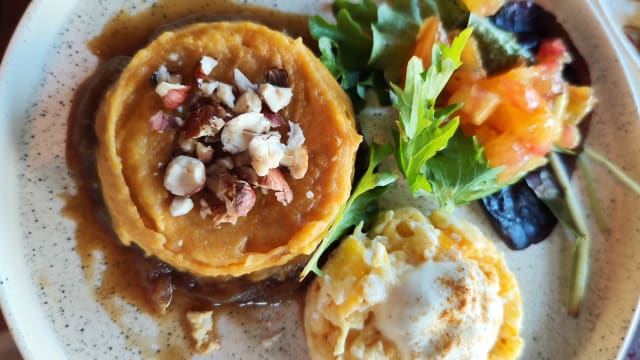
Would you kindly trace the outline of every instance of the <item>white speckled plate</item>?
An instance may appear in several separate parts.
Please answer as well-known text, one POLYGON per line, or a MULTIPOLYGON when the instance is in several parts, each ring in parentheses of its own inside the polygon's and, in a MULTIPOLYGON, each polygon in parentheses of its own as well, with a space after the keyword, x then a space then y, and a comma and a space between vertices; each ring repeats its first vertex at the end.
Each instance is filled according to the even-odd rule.
MULTIPOLYGON (((172 328, 160 328, 153 319, 122 301, 120 315, 114 320, 93 295, 92 284, 85 280, 79 256, 75 251, 74 223, 61 216, 62 201, 58 195, 75 189, 65 165, 64 146, 70 101, 77 86, 95 67, 97 60, 86 50, 85 41, 97 34, 110 16, 123 7, 142 9, 152 1, 98 0, 35 0, 27 12, 9 48, 0 70, 0 153, 3 157, 0 175, 0 305, 26 359, 90 359, 94 358, 125 359, 161 357, 167 346, 166 341, 182 342, 179 330, 170 335, 172 328)), ((587 298, 580 319, 568 318, 561 307, 569 245, 559 230, 549 240, 522 252, 506 252, 507 261, 517 276, 522 289, 525 314, 522 333, 526 342, 523 359, 609 359, 622 356, 630 326, 634 321, 640 286, 640 200, 601 169, 596 174, 600 198, 604 204, 611 231, 606 234, 596 234, 592 248, 592 275, 587 298)), ((550 1, 546 3, 566 27, 589 64, 599 102, 588 141, 635 178, 640 180, 640 122, 636 92, 618 59, 619 51, 610 41, 611 33, 589 2, 577 0, 550 1)), ((242 324, 230 317, 221 320, 222 350, 214 355, 214 359, 305 359, 306 353, 303 334, 298 322, 297 309, 284 308, 267 311, 259 322, 242 324), (268 347, 261 340, 279 333, 268 347)), ((318 1, 279 1, 278 7, 303 12, 317 12, 318 1)), ((487 224, 478 215, 470 215, 482 228, 487 224)))

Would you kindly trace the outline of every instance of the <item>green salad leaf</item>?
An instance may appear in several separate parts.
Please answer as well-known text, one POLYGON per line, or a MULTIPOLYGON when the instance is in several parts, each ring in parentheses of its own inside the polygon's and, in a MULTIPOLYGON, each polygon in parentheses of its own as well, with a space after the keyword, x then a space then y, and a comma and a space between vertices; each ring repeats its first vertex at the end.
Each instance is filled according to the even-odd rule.
POLYGON ((442 208, 452 210, 456 207, 484 197, 500 189, 502 185, 497 182, 497 175, 504 169, 491 167, 485 157, 482 147, 474 137, 466 137, 458 127, 459 117, 450 117, 461 105, 453 105, 443 108, 436 108, 437 99, 454 72, 461 65, 460 56, 473 30, 469 28, 463 31, 453 41, 451 47, 440 43, 433 48, 432 66, 424 72, 421 59, 413 58, 409 61, 404 90, 392 84, 393 93, 392 101, 399 114, 396 157, 398 165, 407 180, 410 189, 415 196, 432 192, 442 208))
POLYGON ((436 110, 436 101, 438 96, 444 88, 452 74, 461 64, 460 58, 462 50, 471 34, 471 29, 466 29, 453 42, 450 48, 442 43, 433 48, 433 65, 425 71, 422 62, 419 58, 413 57, 408 63, 404 89, 392 84, 392 102, 399 114, 397 141, 396 159, 400 169, 407 180, 409 187, 414 194, 432 192, 432 187, 425 177, 425 165, 437 152, 445 148, 449 140, 454 134, 459 124, 459 117, 449 119, 449 115, 456 109, 451 108, 444 112, 436 110))
POLYGON ((478 43, 483 62, 483 66, 489 74, 511 68, 523 59, 532 60, 533 56, 529 51, 520 45, 514 35, 497 27, 487 18, 482 18, 475 15, 471 14, 469 18, 469 26, 474 28, 474 35, 478 43))
POLYGON ((491 168, 484 155, 483 149, 475 137, 467 137, 459 129, 448 143, 446 148, 439 152, 427 162, 425 175, 432 187, 433 192, 441 207, 447 210, 452 210, 456 207, 482 198, 495 192, 503 186, 497 182, 497 176, 504 168, 491 168))
POLYGON ((353 3, 344 0, 340 0, 335 2, 333 6, 336 16, 336 20, 335 24, 330 24, 323 18, 319 16, 312 17, 309 22, 309 27, 311 35, 318 41, 323 38, 330 40, 335 46, 339 48, 335 55, 336 63, 347 70, 359 70, 367 67, 372 41, 370 26, 372 22, 376 20, 377 5, 374 0, 362 0, 358 3, 353 3))
POLYGON ((309 27, 312 37, 318 41, 322 61, 349 95, 357 108, 362 108, 366 90, 370 88, 374 89, 382 103, 388 102, 386 90, 387 82, 398 82, 408 59, 415 45, 416 37, 425 18, 438 15, 447 29, 460 29, 466 26, 469 16, 469 12, 461 0, 391 0, 378 6, 375 0, 362 0, 355 2, 344 0, 336 0, 333 5, 333 12, 335 16, 335 23, 331 23, 319 16, 310 17, 309 27))
POLYGON ((438 16, 447 30, 466 28, 469 16, 469 12, 461 0, 396 0, 381 5, 378 10, 378 20, 373 26, 373 46, 371 54, 370 63, 385 72, 387 79, 391 82, 396 82, 400 80, 403 69, 415 45, 417 35, 425 19, 431 16, 438 16))
POLYGON ((489 73, 500 71, 511 67, 523 59, 531 59, 531 54, 518 43, 513 35, 500 29, 491 23, 489 19, 477 17, 470 13, 462 0, 390 0, 378 6, 375 0, 361 0, 354 2, 347 0, 338 0, 333 3, 334 24, 319 16, 310 17, 309 27, 312 37, 318 41, 322 61, 349 95, 357 110, 364 108, 366 90, 373 89, 378 96, 380 102, 386 104, 388 100, 386 93, 387 82, 399 82, 404 68, 414 48, 418 32, 425 19, 431 16, 438 16, 447 30, 462 29, 468 27, 474 28, 474 36, 478 41, 484 63, 489 73))
POLYGON ((377 172, 376 168, 382 160, 393 152, 393 148, 390 144, 380 145, 372 144, 370 154, 368 167, 365 173, 359 181, 347 202, 342 206, 336 219, 326 234, 318 248, 314 253, 300 275, 300 279, 304 279, 311 271, 318 275, 323 275, 323 272, 319 269, 318 263, 323 253, 351 227, 356 225, 364 221, 367 222, 373 219, 376 213, 376 201, 387 186, 394 182, 398 178, 395 174, 384 172, 377 172))
POLYGON ((396 82, 400 79, 403 69, 411 52, 415 45, 416 37, 424 18, 433 14, 434 12, 428 1, 404 0, 397 0, 390 4, 384 3, 378 8, 378 21, 372 25, 373 42, 369 60, 371 65, 378 69, 382 70, 389 81, 396 82))
POLYGON ((374 74, 379 71, 369 66, 369 59, 373 43, 372 24, 377 21, 378 6, 374 0, 361 0, 355 3, 347 0, 338 0, 333 3, 333 12, 335 16, 335 23, 330 23, 321 16, 312 16, 309 21, 309 27, 312 37, 318 41, 318 45, 321 55, 320 59, 349 95, 357 110, 364 106, 364 100, 365 89, 373 85, 378 86, 380 90, 387 86, 384 82, 372 81, 383 76, 374 74))

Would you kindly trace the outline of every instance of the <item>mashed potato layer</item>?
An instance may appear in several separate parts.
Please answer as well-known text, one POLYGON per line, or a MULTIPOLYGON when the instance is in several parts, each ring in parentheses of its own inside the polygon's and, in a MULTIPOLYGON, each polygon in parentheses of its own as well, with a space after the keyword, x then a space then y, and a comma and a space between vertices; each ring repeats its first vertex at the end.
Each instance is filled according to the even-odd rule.
POLYGON ((326 276, 316 278, 307 292, 304 321, 308 345, 312 359, 514 359, 521 352, 522 340, 519 336, 521 317, 521 299, 515 278, 493 244, 473 225, 440 212, 434 212, 429 219, 412 207, 387 212, 382 215, 366 235, 359 228, 339 246, 323 268, 326 276))
POLYGON ((260 25, 246 22, 221 22, 194 25, 164 33, 136 54, 117 82, 107 94, 100 109, 96 129, 99 138, 98 167, 104 196, 113 221, 113 227, 123 244, 137 244, 149 255, 154 255, 177 269, 201 276, 238 276, 280 266, 299 256, 313 251, 349 196, 356 150, 361 139, 356 130, 350 101, 329 72, 302 42, 260 25), (290 104, 281 112, 284 119, 296 122, 304 131, 308 156, 308 170, 303 179, 293 180, 286 174, 294 199, 285 207, 272 196, 256 191, 256 202, 250 213, 233 224, 216 225, 210 218, 201 216, 199 198, 194 198, 195 210, 183 216, 173 217, 169 211, 171 197, 163 185, 162 167, 171 159, 178 142, 176 131, 159 132, 150 130, 149 120, 163 105, 150 83, 153 73, 164 65, 181 75, 187 85, 193 85, 193 71, 204 55, 219 61, 210 76, 231 85, 234 70, 238 69, 255 83, 262 82, 268 69, 276 68, 286 70, 293 94, 290 104))

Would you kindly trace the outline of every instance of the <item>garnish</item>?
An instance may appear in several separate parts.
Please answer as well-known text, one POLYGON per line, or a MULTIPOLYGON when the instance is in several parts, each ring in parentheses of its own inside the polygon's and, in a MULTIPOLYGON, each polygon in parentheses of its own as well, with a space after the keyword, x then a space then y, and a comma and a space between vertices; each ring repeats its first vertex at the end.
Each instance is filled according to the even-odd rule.
POLYGON ((309 22, 311 36, 318 41, 322 61, 349 95, 357 110, 364 106, 366 90, 371 89, 377 94, 379 102, 386 103, 388 82, 400 82, 402 75, 402 71, 416 45, 416 38, 427 17, 437 16, 447 30, 463 29, 468 26, 479 29, 474 34, 480 45, 486 63, 492 66, 491 71, 504 70, 516 63, 520 57, 530 58, 528 51, 517 43, 511 34, 491 24, 488 20, 473 16, 462 1, 456 0, 391 0, 378 6, 374 0, 361 0, 355 3, 345 0, 336 0, 333 4, 333 12, 336 20, 333 24, 319 16, 312 17, 309 22))
POLYGON ((497 183, 497 177, 504 167, 491 168, 484 155, 482 146, 478 142, 475 137, 467 137, 459 129, 454 136, 450 139, 446 148, 436 154, 432 159, 427 162, 426 171, 426 176, 433 189, 433 193, 441 207, 446 210, 452 210, 456 207, 480 199, 497 191, 505 185, 497 183))
POLYGON ((335 24, 331 24, 319 16, 312 17, 309 22, 310 33, 318 42, 321 55, 321 60, 349 95, 354 103, 362 102, 357 90, 358 84, 371 76, 372 70, 369 70, 369 59, 373 42, 371 31, 371 24, 377 20, 377 6, 375 0, 360 0, 359 4, 344 0, 338 0, 333 3, 333 10, 336 20, 335 24))
POLYGON ((413 194, 433 193, 442 208, 450 210, 457 206, 476 200, 496 191, 501 187, 496 180, 497 174, 503 169, 490 167, 477 140, 472 137, 466 137, 461 131, 457 131, 459 123, 458 116, 451 118, 452 113, 459 109, 458 104, 441 109, 436 108, 437 99, 456 69, 461 65, 460 56, 472 32, 471 28, 467 29, 452 41, 452 45, 438 44, 433 47, 432 64, 425 72, 421 60, 414 57, 409 61, 404 90, 392 84, 392 101, 399 114, 396 158, 400 169, 404 175, 413 194))
POLYGON ((602 164, 618 179, 625 185, 634 192, 638 195, 640 195, 640 184, 639 184, 631 178, 621 169, 613 163, 597 152, 591 148, 585 145, 584 149, 584 153, 592 159, 602 164))
POLYGON ((171 196, 170 214, 175 217, 186 215, 194 209, 194 202, 190 197, 197 195, 200 199, 200 214, 202 218, 211 216, 216 225, 227 223, 235 224, 239 217, 246 216, 256 203, 255 189, 272 190, 278 202, 287 207, 293 200, 293 193, 282 172, 287 168, 291 178, 295 181, 304 177, 308 169, 308 155, 305 145, 305 137, 299 124, 288 120, 287 142, 283 142, 281 131, 274 129, 286 124, 280 112, 292 101, 293 89, 287 86, 288 74, 284 69, 272 68, 265 73, 266 82, 258 84, 251 81, 237 67, 233 73, 234 85, 221 82, 213 78, 213 71, 218 64, 218 60, 204 55, 196 66, 193 79, 194 86, 182 85, 182 76, 170 73, 164 64, 152 76, 155 91, 162 99, 165 109, 173 112, 159 111, 149 119, 150 128, 157 132, 175 131, 178 140, 177 149, 165 169, 163 185, 171 196), (187 117, 184 122, 179 115, 187 117), (186 104, 187 97, 192 99, 186 104), (205 192, 210 196, 203 197, 205 192))
POLYGON ((560 221, 568 230, 574 233, 578 232, 577 226, 566 200, 565 195, 559 185, 555 174, 556 168, 552 167, 544 167, 534 172, 527 174, 525 181, 529 188, 535 192, 537 198, 542 201, 547 208, 552 212, 556 219, 560 221))
POLYGON ((300 275, 301 280, 305 278, 311 271, 322 277, 323 273, 319 268, 318 263, 323 253, 351 227, 363 222, 368 222, 374 218, 376 214, 376 206, 375 201, 388 186, 396 180, 397 176, 394 174, 386 172, 377 172, 376 168, 381 161, 393 152, 393 150, 390 144, 380 145, 372 144, 368 167, 365 173, 358 182, 354 190, 348 200, 341 208, 334 222, 329 229, 318 248, 314 253, 300 275))
POLYGON ((577 196, 571 186, 571 180, 558 154, 552 152, 549 156, 550 164, 564 193, 566 203, 569 209, 575 228, 566 227, 574 233, 575 239, 572 254, 568 295, 566 307, 569 315, 577 317, 584 297, 588 281, 590 237, 585 217, 582 211, 582 206, 577 196))
POLYGON ((474 27, 474 33, 481 51, 483 62, 482 62, 485 69, 489 74, 510 68, 517 64, 524 59, 532 60, 533 58, 530 52, 518 43, 516 38, 513 34, 503 30, 496 26, 487 18, 482 18, 471 14, 469 18, 469 26, 474 27))
POLYGON ((585 153, 582 153, 577 157, 578 167, 583 178, 591 210, 593 214, 599 229, 602 233, 606 233, 609 229, 602 210, 602 205, 597 195, 596 186, 594 182, 593 177, 587 163, 586 155, 582 155, 585 153))

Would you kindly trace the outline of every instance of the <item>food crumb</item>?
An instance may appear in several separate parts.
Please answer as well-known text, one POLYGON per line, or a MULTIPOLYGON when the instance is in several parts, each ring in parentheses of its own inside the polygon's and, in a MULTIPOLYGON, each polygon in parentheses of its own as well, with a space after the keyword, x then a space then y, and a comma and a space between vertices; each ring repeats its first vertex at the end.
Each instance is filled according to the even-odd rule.
POLYGON ((212 211, 207 202, 205 199, 200 199, 200 207, 201 205, 200 214, 201 218, 203 219, 212 214, 212 211))
POLYGON ((262 339, 261 343, 263 347, 268 348, 272 347, 282 336, 282 332, 278 332, 278 333, 273 334, 275 335, 268 336, 262 339))
POLYGON ((312 191, 307 191, 306 194, 307 199, 313 199, 315 195, 312 191))
POLYGON ((220 348, 220 343, 215 330, 215 325, 213 318, 213 311, 187 311, 186 316, 190 329, 190 335, 193 345, 195 351, 200 354, 207 354, 215 351, 220 348))

